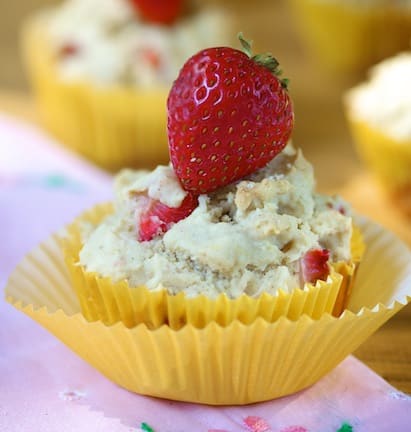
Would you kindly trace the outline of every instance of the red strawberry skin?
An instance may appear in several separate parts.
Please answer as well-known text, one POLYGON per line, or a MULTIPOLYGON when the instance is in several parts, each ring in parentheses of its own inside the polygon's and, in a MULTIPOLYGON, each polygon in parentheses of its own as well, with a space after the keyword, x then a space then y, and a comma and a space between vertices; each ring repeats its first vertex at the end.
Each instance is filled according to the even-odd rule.
POLYGON ((304 256, 301 261, 301 266, 302 276, 303 282, 314 283, 318 280, 326 280, 329 274, 329 268, 328 261, 330 256, 330 252, 326 249, 314 249, 307 252, 304 256))
POLYGON ((284 148, 291 134, 294 119, 291 101, 288 93, 278 78, 265 66, 258 64, 241 51, 226 47, 204 49, 186 62, 172 87, 167 101, 168 117, 168 131, 170 158, 176 173, 184 189, 198 193, 208 193, 250 174, 263 167, 284 148))
POLYGON ((183 0, 130 0, 132 4, 141 16, 146 20, 153 23, 162 24, 172 24, 178 17, 180 15, 183 4, 183 0))
POLYGON ((62 58, 72 57, 76 55, 80 52, 80 46, 73 42, 67 42, 60 47, 58 51, 58 55, 61 59, 62 58))
POLYGON ((138 241, 150 241, 155 237, 162 234, 172 227, 172 225, 190 215, 198 205, 198 199, 196 195, 188 193, 181 204, 178 208, 169 207, 157 200, 152 199, 148 197, 142 197, 140 204, 144 205, 144 210, 141 212, 138 224, 138 241))

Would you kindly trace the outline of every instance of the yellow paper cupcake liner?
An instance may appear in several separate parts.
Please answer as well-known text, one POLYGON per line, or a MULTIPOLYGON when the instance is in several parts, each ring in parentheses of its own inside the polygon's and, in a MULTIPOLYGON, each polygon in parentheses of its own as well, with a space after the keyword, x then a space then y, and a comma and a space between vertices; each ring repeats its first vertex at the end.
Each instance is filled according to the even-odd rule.
POLYGON ((404 8, 397 5, 376 5, 342 0, 338 1, 310 0, 292 0, 291 4, 305 41, 309 47, 323 63, 337 72, 362 72, 375 63, 404 49, 408 49, 411 37, 411 12, 409 8, 404 8))
POLYGON ((96 225, 112 211, 111 204, 97 206, 83 214, 67 228, 67 233, 61 241, 74 288, 80 301, 81 309, 87 320, 92 321, 100 320, 109 326, 121 320, 129 328, 144 322, 150 328, 157 328, 165 324, 176 330, 189 323, 200 329, 213 321, 224 327, 236 319, 245 324, 251 324, 258 316, 269 322, 273 322, 282 316, 295 320, 305 314, 317 320, 325 313, 334 313, 337 317, 344 310, 353 281, 355 270, 363 252, 360 232, 355 233, 355 262, 334 264, 331 274, 326 281, 317 281, 315 285, 307 283, 303 289, 296 289, 289 292, 280 289, 276 296, 265 293, 255 299, 244 294, 234 300, 223 294, 212 300, 203 294, 190 299, 183 292, 175 295, 168 294, 166 289, 152 291, 143 286, 130 287, 126 281, 113 283, 110 278, 104 278, 92 272, 87 272, 79 263, 79 253, 82 247, 82 225, 87 224, 96 225))
POLYGON ((22 36, 23 51, 28 73, 46 128, 68 147, 105 168, 114 171, 126 167, 153 167, 159 164, 167 164, 169 160, 166 131, 166 103, 168 88, 141 89, 124 86, 98 86, 90 82, 67 82, 60 78, 53 52, 44 29, 47 25, 46 17, 39 15, 26 23, 23 29, 22 36))
POLYGON ((166 324, 152 331, 144 323, 130 329, 120 322, 112 326, 106 326, 100 321, 90 323, 83 317, 67 271, 58 238, 52 237, 27 256, 10 277, 6 290, 7 300, 47 329, 90 364, 115 383, 131 391, 158 397, 217 405, 226 404, 247 404, 287 395, 308 387, 326 374, 355 349, 411 299, 411 255, 407 247, 391 234, 380 227, 365 220, 358 221, 366 239, 367 250, 358 273, 355 288, 351 296, 347 310, 338 318, 325 314, 316 320, 305 315, 294 321, 283 316, 271 324, 260 317, 247 326, 236 320, 224 327, 214 322, 200 329, 189 324, 176 331, 166 324))
POLYGON ((376 175, 387 188, 394 191, 404 189, 411 186, 411 140, 398 140, 394 138, 361 120, 356 119, 348 107, 347 110, 347 116, 350 128, 358 154, 371 171, 376 175))

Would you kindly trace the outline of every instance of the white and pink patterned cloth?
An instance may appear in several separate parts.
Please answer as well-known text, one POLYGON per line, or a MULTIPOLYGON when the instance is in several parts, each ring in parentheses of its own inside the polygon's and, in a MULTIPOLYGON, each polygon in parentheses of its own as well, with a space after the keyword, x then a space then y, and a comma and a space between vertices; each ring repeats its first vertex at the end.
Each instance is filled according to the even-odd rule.
MULTIPOLYGON (((156 399, 131 393, 110 382, 37 324, 1 299, 0 309, 0 432, 244 432, 411 432, 411 397, 395 389, 353 357, 349 357, 333 371, 314 386, 295 395, 272 401, 248 406, 228 407, 212 407, 156 399)), ((4 287, 9 274, 26 253, 46 237, 73 219, 78 213, 94 204, 111 199, 111 180, 109 176, 56 145, 39 130, 21 124, 10 118, 0 115, 0 288, 4 287)))

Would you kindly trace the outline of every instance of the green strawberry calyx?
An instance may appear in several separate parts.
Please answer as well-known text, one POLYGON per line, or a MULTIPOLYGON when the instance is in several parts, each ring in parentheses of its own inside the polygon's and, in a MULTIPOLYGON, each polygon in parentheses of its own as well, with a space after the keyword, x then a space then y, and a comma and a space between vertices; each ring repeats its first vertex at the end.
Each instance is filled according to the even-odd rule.
POLYGON ((241 31, 238 36, 244 52, 251 60, 260 65, 270 70, 280 81, 281 85, 284 89, 288 89, 289 79, 285 78, 281 78, 283 71, 279 67, 279 63, 277 59, 270 53, 266 53, 253 55, 252 50, 252 43, 245 39, 241 31))

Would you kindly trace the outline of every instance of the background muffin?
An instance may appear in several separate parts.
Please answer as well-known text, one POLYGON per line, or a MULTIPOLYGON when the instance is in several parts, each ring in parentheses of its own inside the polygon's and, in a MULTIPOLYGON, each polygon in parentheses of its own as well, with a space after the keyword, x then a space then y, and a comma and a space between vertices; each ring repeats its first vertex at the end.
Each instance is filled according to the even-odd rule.
POLYGON ((411 52, 408 51, 388 59, 371 69, 369 81, 357 86, 348 92, 345 99, 346 111, 347 116, 358 152, 362 159, 372 172, 379 178, 381 183, 407 211, 411 213, 411 204, 410 200, 411 192, 411 52))
POLYGON ((375 63, 408 47, 411 36, 411 1, 405 0, 292 0, 291 3, 301 30, 304 41, 321 62, 333 70, 342 73, 357 73, 362 72, 375 63))
POLYGON ((165 102, 169 88, 185 58, 208 45, 229 43, 229 23, 219 8, 190 7, 189 3, 181 5, 181 12, 173 22, 149 22, 131 0, 68 0, 60 6, 40 12, 27 21, 23 31, 23 46, 27 67, 46 126, 65 144, 104 167, 113 170, 126 166, 154 166, 168 161, 165 102))

